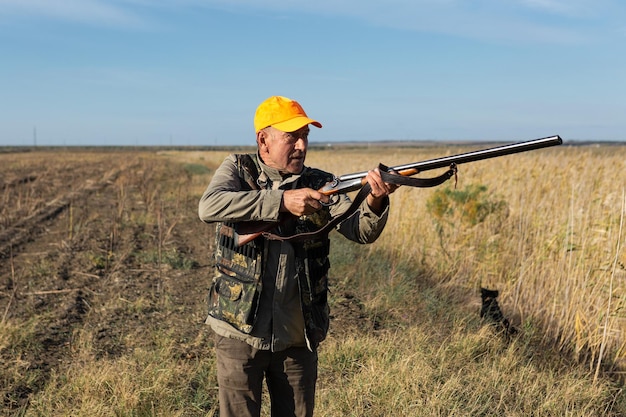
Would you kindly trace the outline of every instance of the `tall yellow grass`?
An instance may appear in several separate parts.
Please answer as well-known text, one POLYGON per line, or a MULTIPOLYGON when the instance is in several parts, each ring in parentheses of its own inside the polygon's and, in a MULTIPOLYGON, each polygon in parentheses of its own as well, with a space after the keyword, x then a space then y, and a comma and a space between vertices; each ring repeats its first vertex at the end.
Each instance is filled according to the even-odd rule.
MULTIPOLYGON (((624 333, 626 329, 626 252, 623 248, 626 235, 624 220, 626 212, 626 150, 623 146, 605 147, 578 147, 562 146, 460 165, 457 186, 459 190, 471 184, 485 185, 491 198, 506 202, 509 210, 506 220, 488 218, 478 225, 454 224, 444 238, 437 234, 426 204, 436 190, 400 188, 391 198, 391 212, 387 228, 376 246, 393 255, 392 259, 418 264, 424 261, 433 268, 442 285, 473 290, 483 286, 500 290, 502 303, 523 323, 530 321, 544 329, 546 340, 554 340, 561 350, 572 353, 596 372, 604 366, 614 372, 623 372, 626 358, 624 333)), ((429 159, 476 149, 477 148, 437 148, 386 150, 355 149, 349 157, 334 158, 330 152, 310 153, 308 163, 341 174, 364 170, 381 162, 390 166, 429 159)), ((454 179, 440 187, 455 187, 454 179)))

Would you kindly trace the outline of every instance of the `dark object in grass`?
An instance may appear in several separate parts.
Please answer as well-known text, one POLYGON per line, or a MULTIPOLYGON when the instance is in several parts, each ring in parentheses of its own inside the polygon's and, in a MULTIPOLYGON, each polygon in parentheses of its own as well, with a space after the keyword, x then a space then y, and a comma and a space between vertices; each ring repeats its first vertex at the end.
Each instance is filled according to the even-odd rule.
POLYGON ((499 330, 503 332, 508 336, 516 334, 517 330, 503 314, 497 301, 497 299, 500 291, 487 289, 481 287, 481 294, 482 304, 480 312, 480 317, 494 325, 499 330))

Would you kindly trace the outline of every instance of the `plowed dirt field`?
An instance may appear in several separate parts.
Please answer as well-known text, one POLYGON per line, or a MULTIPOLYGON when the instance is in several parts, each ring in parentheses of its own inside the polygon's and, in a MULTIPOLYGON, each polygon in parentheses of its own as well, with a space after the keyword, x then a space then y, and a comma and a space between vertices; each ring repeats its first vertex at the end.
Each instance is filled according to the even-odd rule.
MULTIPOLYGON (((29 401, 45 386, 53 373, 61 373, 87 345, 95 360, 119 356, 152 340, 145 335, 166 331, 177 339, 177 353, 182 361, 212 354, 210 330, 204 325, 206 292, 211 280, 213 227, 200 222, 197 216, 197 203, 222 155, 215 156, 215 161, 198 159, 190 164, 185 153, 92 149, 85 150, 0 153, 0 318, 5 329, 18 329, 0 339, 1 408, 6 413, 27 409, 29 401)), ((338 325, 360 315, 358 301, 350 294, 341 305, 336 306, 338 325)))

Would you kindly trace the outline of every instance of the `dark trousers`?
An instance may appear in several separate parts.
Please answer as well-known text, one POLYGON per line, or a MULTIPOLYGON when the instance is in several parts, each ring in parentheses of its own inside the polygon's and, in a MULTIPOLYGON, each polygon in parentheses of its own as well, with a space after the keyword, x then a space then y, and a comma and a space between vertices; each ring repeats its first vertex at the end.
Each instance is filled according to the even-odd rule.
POLYGON ((277 352, 255 349, 245 342, 216 335, 217 373, 219 388, 220 417, 259 417, 261 409, 262 383, 265 377, 271 402, 271 416, 276 417, 313 417, 315 386, 317 378, 317 353, 309 351, 306 347, 296 347, 277 352))

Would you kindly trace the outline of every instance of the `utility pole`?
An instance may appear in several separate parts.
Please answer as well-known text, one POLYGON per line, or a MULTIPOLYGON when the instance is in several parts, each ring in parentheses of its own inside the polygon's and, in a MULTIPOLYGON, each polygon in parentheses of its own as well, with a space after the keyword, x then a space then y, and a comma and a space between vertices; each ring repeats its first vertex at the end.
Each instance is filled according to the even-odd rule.
POLYGON ((33 135, 34 147, 37 147, 37 130, 35 125, 33 132, 33 135))

